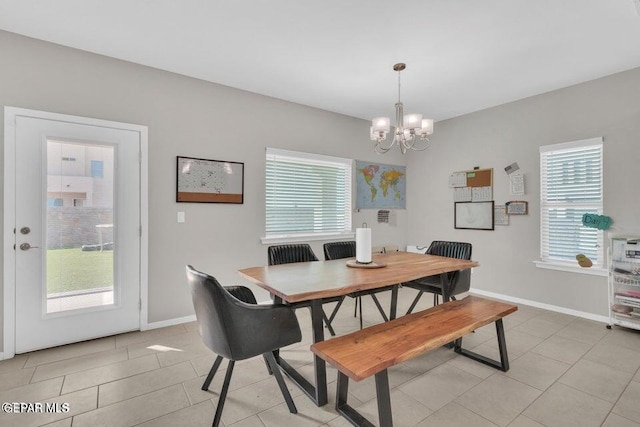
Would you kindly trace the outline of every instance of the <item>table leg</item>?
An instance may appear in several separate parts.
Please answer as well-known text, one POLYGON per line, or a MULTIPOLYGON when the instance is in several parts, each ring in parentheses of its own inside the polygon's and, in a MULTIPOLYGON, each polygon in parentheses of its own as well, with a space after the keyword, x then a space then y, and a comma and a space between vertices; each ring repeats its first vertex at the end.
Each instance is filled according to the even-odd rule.
MULTIPOLYGON (((327 389, 326 368, 326 362, 322 359, 314 355, 314 377, 315 385, 310 382, 305 378, 283 358, 278 358, 278 362, 284 373, 318 406, 322 406, 328 403, 327 389)), ((324 332, 322 300, 315 300, 307 302, 302 306, 298 305, 297 308, 305 307, 309 307, 311 312, 313 342, 319 342, 324 340, 324 332)), ((296 308, 294 303, 291 307, 296 308)))
MULTIPOLYGON (((327 392, 326 363, 322 358, 314 355, 315 396, 315 399, 317 406, 324 406, 328 401, 327 392)), ((323 315, 322 300, 319 299, 311 301, 311 315, 313 335, 313 343, 324 341, 323 315)))
MULTIPOLYGON (((449 302, 451 297, 450 295, 451 291, 451 285, 448 273, 441 273, 440 276, 441 285, 442 291, 443 303, 449 302)), ((454 342, 450 342, 444 345, 448 348, 454 348, 454 342)))
POLYGON ((390 311, 389 319, 392 320, 396 319, 397 305, 399 286, 397 285, 395 286, 394 286, 391 292, 391 296, 390 311))
MULTIPOLYGON (((270 294, 273 300, 273 303, 276 304, 283 304, 283 302, 282 298, 277 296, 274 294, 270 294)), ((278 349, 276 350, 274 350, 273 353, 275 359, 278 364, 280 364, 280 354, 279 356, 280 350, 278 349)))
POLYGON ((441 285, 442 289, 443 303, 450 301, 451 284, 449 278, 449 274, 447 273, 444 273, 440 274, 441 285))

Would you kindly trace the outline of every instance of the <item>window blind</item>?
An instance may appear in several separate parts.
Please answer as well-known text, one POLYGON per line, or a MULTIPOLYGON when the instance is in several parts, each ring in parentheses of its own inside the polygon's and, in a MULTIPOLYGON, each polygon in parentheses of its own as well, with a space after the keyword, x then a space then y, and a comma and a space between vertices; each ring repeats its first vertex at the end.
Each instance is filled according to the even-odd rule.
POLYGON ((266 157, 266 185, 265 189, 266 209, 266 237, 281 237, 320 234, 337 234, 351 232, 352 223, 351 216, 352 160, 341 158, 267 148, 266 157))
POLYGON ((602 138, 586 140, 540 147, 541 193, 541 260, 575 262, 576 255, 582 253, 591 259, 596 267, 602 267, 604 262, 603 251, 603 231, 582 226, 582 216, 586 213, 603 214, 603 155, 602 138))

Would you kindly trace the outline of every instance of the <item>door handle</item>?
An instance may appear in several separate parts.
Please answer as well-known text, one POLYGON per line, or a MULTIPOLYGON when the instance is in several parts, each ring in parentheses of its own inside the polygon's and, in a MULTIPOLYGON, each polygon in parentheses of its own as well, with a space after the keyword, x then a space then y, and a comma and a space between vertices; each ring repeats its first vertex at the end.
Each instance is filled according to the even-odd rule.
POLYGON ((32 246, 28 243, 23 243, 19 246, 21 250, 26 251, 30 249, 39 248, 38 246, 32 246))

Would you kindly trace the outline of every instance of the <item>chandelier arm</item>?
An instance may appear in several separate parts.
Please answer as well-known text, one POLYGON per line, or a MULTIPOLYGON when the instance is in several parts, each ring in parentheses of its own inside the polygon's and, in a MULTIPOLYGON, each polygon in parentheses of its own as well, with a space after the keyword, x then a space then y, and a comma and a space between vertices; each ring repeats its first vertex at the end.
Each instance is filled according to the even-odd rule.
POLYGON ((396 143, 396 141, 394 137, 386 148, 383 144, 384 140, 380 139, 376 141, 376 143, 374 147, 374 151, 379 154, 384 154, 391 150, 396 143))
POLYGON ((390 151, 393 146, 393 144, 386 148, 381 145, 381 143, 377 143, 374 148, 374 151, 378 154, 385 154, 389 151, 390 151))
POLYGON ((427 149, 430 145, 430 140, 427 138, 421 138, 423 137, 417 138, 417 137, 411 142, 413 143, 409 146, 407 148, 414 151, 423 151, 427 149), (422 147, 416 148, 416 144, 419 140, 425 143, 426 144, 422 147))

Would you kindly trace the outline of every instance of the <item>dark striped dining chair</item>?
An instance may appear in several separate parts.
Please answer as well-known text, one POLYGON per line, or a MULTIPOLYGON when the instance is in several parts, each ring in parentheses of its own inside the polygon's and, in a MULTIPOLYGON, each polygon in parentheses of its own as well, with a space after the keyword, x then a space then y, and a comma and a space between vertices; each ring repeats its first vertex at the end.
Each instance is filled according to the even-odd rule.
MULTIPOLYGON (((470 269, 446 273, 451 286, 446 296, 442 286, 440 275, 424 277, 410 282, 403 283, 403 287, 407 287, 415 289, 419 291, 407 312, 407 314, 411 313, 424 293, 427 292, 434 294, 434 306, 438 304, 440 295, 445 299, 449 298, 455 301, 455 295, 469 291, 470 287, 471 273, 470 269)), ((427 250, 426 254, 441 256, 460 259, 470 260, 472 253, 472 247, 471 243, 462 242, 440 241, 433 241, 427 250)))

